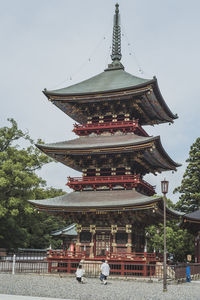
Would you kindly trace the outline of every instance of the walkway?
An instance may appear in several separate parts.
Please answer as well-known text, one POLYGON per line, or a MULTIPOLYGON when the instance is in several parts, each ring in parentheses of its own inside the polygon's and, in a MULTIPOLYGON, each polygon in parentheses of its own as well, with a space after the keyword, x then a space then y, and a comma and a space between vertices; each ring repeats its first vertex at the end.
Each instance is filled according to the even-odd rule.
POLYGON ((5 274, 0 274, 0 294, 4 295, 0 295, 0 300, 59 300, 63 299, 68 300, 142 300, 200 300, 200 282, 194 281, 190 283, 176 284, 172 284, 168 285, 168 291, 163 294, 163 289, 162 282, 158 282, 154 281, 153 283, 141 281, 121 279, 108 279, 108 283, 106 286, 101 284, 99 278, 88 278, 86 284, 79 284, 74 277, 47 275, 25 275, 21 274, 17 275, 5 274), (23 296, 16 296, 14 295, 25 295, 23 296), (4 294, 9 294, 9 296, 4 294))
MULTIPOLYGON (((0 300, 62 300, 64 299, 54 298, 38 297, 23 296, 13 295, 0 294, 0 300)), ((66 299, 65 297, 65 300, 73 300, 71 299, 66 299)))

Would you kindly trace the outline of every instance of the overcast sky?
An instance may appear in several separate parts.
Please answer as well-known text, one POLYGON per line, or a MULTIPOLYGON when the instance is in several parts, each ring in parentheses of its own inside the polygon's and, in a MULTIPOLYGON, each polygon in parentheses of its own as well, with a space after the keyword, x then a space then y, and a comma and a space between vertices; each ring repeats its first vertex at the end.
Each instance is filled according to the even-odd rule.
MULTIPOLYGON (((102 72, 110 61, 110 49, 112 38, 112 26, 115 1, 111 0, 4 0, 0 0, 0 68, 1 102, 0 127, 9 125, 7 118, 14 118, 22 130, 28 129, 31 137, 35 139, 42 138, 46 143, 71 139, 75 137, 72 131, 74 121, 49 102, 42 92, 43 88, 54 89, 65 87, 81 81, 102 72)), ((191 145, 199 136, 200 120, 200 103, 199 99, 200 91, 199 78, 200 62, 199 58, 200 54, 200 1, 196 0, 150 0, 120 0, 120 7, 122 34, 122 61, 128 73, 145 78, 157 77, 161 92, 167 104, 173 113, 177 113, 179 117, 171 126, 165 124, 145 128, 150 135, 160 135, 163 146, 173 160, 183 165, 176 173, 166 172, 159 176, 149 175, 145 178, 152 184, 157 186, 156 190, 160 194, 160 180, 165 177, 170 181, 169 195, 175 203, 179 196, 172 194, 173 189, 180 184, 186 166, 185 162, 191 145)), ((48 185, 69 191, 65 185, 68 176, 75 176, 80 174, 63 165, 54 163, 43 168, 40 174, 47 181, 48 185)))

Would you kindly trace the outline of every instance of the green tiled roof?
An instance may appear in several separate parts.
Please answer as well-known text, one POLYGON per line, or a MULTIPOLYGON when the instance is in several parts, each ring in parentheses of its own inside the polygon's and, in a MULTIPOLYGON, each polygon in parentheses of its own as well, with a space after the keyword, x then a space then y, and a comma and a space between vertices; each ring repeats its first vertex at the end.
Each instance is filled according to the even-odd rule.
POLYGON ((65 88, 54 90, 49 91, 45 90, 44 93, 48 95, 68 95, 75 94, 73 95, 82 94, 87 94, 92 93, 105 92, 117 90, 123 90, 123 89, 139 87, 145 84, 150 83, 155 80, 144 79, 137 77, 128 73, 122 69, 116 70, 110 70, 108 69, 103 72, 91 78, 65 88))
POLYGON ((100 147, 100 148, 104 147, 115 146, 120 146, 133 145, 131 144, 138 145, 150 142, 157 140, 159 140, 159 136, 155 137, 146 137, 135 135, 134 133, 122 134, 124 133, 114 134, 109 134, 109 133, 105 135, 104 134, 100 135, 91 134, 90 136, 82 136, 75 139, 61 142, 47 144, 35 145, 41 148, 62 149, 87 149, 100 147))
POLYGON ((62 209, 77 208, 77 211, 81 211, 83 207, 94 208, 111 207, 115 207, 140 205, 149 203, 156 202, 162 199, 161 197, 157 196, 158 197, 153 196, 151 197, 141 194, 134 190, 114 190, 112 191, 90 191, 74 192, 53 198, 41 200, 28 200, 32 204, 41 207, 46 207, 50 208, 51 207, 58 208, 62 209))
MULTIPOLYGON (((162 196, 147 196, 140 193, 135 190, 113 190, 111 191, 88 191, 74 192, 53 198, 46 199, 40 200, 29 200, 30 203, 40 209, 48 209, 48 211, 57 211, 66 212, 71 210, 74 212, 80 212, 84 209, 88 210, 93 209, 103 209, 101 208, 112 210, 119 210, 128 208, 129 209, 136 210, 145 209, 149 209, 149 205, 152 204, 153 205, 157 203, 161 210, 163 210, 163 200, 162 196)), ((167 207, 166 210, 168 216, 178 217, 182 216, 182 213, 171 209, 167 207)))
MULTIPOLYGON (((163 170, 174 170, 180 165, 173 161, 169 156, 162 146, 159 136, 153 137, 148 137, 138 136, 132 133, 125 134, 119 133, 121 134, 106 135, 108 136, 100 135, 94 135, 81 137, 72 140, 54 143, 48 144, 37 144, 36 146, 51 157, 54 157, 55 152, 57 156, 56 159, 66 164, 68 163, 64 158, 66 154, 66 151, 72 151, 76 151, 78 156, 83 155, 83 150, 93 155, 94 150, 96 154, 100 153, 98 149, 102 149, 105 153, 113 150, 109 147, 119 147, 118 151, 123 152, 128 151, 124 147, 134 146, 136 148, 144 145, 144 157, 155 169, 160 168, 163 170), (155 144, 151 152, 145 151, 145 147, 150 147, 149 143, 155 144)), ((77 170, 79 170, 77 165, 69 165, 77 170)), ((135 151, 132 148, 131 152, 135 151)))
POLYGON ((191 213, 185 214, 184 217, 185 218, 189 220, 191 220, 200 221, 200 209, 198 210, 197 210, 191 213))

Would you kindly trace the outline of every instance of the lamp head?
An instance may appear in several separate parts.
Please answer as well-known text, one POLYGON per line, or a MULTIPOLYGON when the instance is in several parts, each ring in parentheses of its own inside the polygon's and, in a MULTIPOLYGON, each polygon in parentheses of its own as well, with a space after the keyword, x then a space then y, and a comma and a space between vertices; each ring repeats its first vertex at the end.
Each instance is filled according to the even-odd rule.
POLYGON ((167 194, 168 193, 168 189, 169 181, 168 181, 165 179, 161 181, 161 190, 163 194, 167 194))

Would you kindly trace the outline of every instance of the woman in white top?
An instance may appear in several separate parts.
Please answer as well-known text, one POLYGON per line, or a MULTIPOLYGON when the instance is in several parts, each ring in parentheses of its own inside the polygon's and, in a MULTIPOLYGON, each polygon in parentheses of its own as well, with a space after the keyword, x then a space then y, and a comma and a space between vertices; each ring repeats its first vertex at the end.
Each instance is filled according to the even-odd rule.
POLYGON ((101 272, 100 279, 104 284, 105 286, 107 283, 107 276, 109 276, 110 270, 109 264, 106 262, 108 261, 102 260, 103 264, 102 262, 101 268, 101 272))
POLYGON ((76 278, 79 283, 83 283, 83 275, 85 274, 85 270, 83 268, 82 270, 82 265, 79 265, 77 269, 75 275, 76 273, 76 278))

